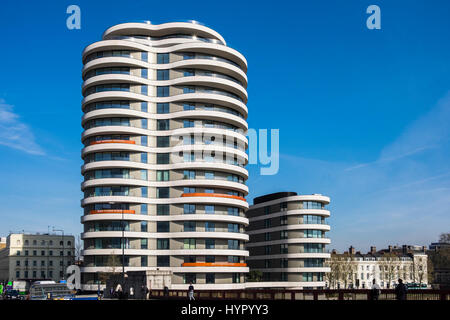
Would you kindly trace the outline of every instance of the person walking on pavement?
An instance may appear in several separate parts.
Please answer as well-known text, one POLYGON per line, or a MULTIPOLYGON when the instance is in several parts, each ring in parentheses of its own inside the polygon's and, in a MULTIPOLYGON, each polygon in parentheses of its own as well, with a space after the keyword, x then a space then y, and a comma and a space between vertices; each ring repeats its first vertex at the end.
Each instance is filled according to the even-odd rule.
POLYGON ((129 292, 130 290, 129 295, 130 295, 130 299, 134 299, 134 288, 132 287, 130 287, 129 292))
POLYGON ((188 294, 189 300, 195 300, 194 293, 194 287, 191 281, 188 289, 188 294))
POLYGON ((371 300, 378 300, 381 290, 380 286, 377 284, 375 279, 373 279, 373 283, 371 291, 371 300))
POLYGON ((407 290, 407 288, 405 284, 403 284, 403 280, 402 279, 398 279, 398 284, 395 289, 396 299, 399 300, 406 300, 407 290))
POLYGON ((123 298, 122 285, 121 287, 120 282, 116 287, 115 292, 117 293, 118 299, 122 299, 123 298))

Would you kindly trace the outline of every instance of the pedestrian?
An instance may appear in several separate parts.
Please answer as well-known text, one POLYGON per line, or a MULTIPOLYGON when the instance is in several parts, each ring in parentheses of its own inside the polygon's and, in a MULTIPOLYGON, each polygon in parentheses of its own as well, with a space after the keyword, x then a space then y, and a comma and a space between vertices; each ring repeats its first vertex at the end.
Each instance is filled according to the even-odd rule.
POLYGON ((191 281, 188 289, 188 294, 189 300, 195 300, 194 293, 194 287, 191 281))
POLYGON ((121 287, 120 282, 116 287, 115 291, 117 294, 118 299, 122 299, 123 298, 122 289, 122 285, 121 287))
POLYGON ((113 298, 115 293, 114 290, 114 289, 111 285, 110 290, 110 298, 113 298))
POLYGON ((164 286, 164 298, 167 299, 168 299, 169 295, 169 288, 166 286, 164 286))
POLYGON ((396 299, 399 300, 406 300, 407 290, 407 288, 405 284, 403 284, 403 280, 402 279, 398 279, 398 284, 395 289, 396 299))
POLYGON ((134 288, 132 287, 130 287, 129 291, 130 299, 134 299, 134 288))
POLYGON ((373 279, 373 283, 371 291, 371 300, 378 300, 381 290, 380 286, 377 284, 375 279, 373 279))

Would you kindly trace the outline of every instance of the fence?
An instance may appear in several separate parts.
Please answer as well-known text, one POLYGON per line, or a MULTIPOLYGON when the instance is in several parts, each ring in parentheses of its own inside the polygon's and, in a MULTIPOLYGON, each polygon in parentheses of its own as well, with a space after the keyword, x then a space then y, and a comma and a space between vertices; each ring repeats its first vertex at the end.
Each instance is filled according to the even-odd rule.
MULTIPOLYGON (((223 291, 209 290, 197 290, 194 294, 196 300, 282 300, 371 300, 371 291, 367 289, 351 289, 333 290, 329 289, 325 290, 285 290, 275 289, 269 290, 249 289, 247 290, 227 290, 223 291)), ((414 290, 409 290, 407 294, 407 300, 439 300, 450 301, 450 290, 420 289, 414 290)), ((170 290, 165 293, 164 290, 152 290, 149 295, 150 299, 172 299, 174 300, 187 299, 187 290, 170 290)), ((394 289, 381 290, 378 300, 396 300, 394 289)))

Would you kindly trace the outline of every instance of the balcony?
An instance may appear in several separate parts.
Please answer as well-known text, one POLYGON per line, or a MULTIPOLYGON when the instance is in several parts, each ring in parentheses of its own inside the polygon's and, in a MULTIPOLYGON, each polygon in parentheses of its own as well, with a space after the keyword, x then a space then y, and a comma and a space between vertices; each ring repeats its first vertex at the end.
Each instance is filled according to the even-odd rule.
POLYGON ((219 262, 215 262, 211 263, 203 262, 198 262, 196 263, 182 263, 182 267, 247 267, 247 264, 245 263, 239 263, 219 262))
POLYGON ((180 196, 183 197, 217 197, 234 199, 245 201, 247 200, 243 197, 232 195, 216 193, 184 193, 180 196))

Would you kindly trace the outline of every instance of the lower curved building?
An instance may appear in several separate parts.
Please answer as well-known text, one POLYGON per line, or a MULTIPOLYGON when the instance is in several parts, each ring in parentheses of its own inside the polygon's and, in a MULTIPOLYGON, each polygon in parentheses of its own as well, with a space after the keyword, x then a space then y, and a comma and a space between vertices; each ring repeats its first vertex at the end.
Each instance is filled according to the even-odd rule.
POLYGON ((327 207, 330 202, 330 198, 319 194, 307 195, 298 195, 294 192, 279 192, 258 197, 254 199, 254 203, 246 213, 249 220, 249 225, 246 230, 250 237, 246 247, 249 251, 248 264, 251 271, 260 271, 262 275, 261 282, 247 282, 246 287, 296 288, 301 289, 321 288, 325 287, 325 274, 331 270, 325 265, 325 260, 331 258, 325 246, 331 243, 326 234, 330 229, 326 219, 331 214, 327 207))

